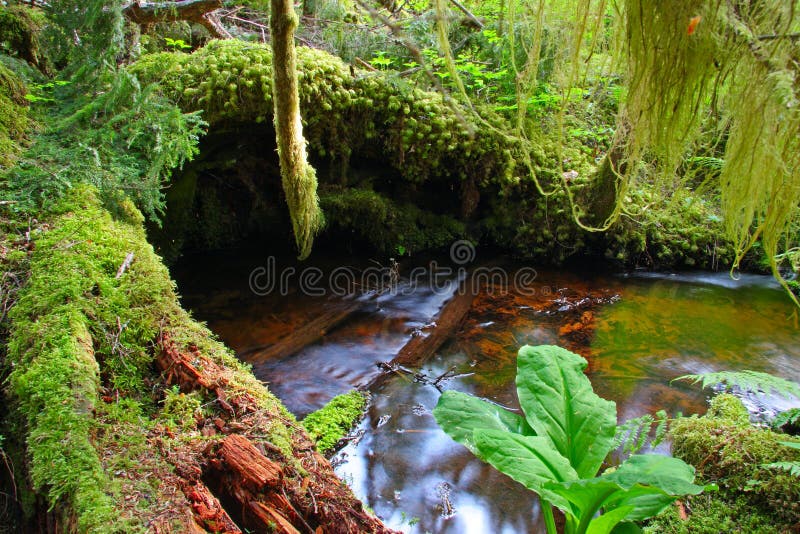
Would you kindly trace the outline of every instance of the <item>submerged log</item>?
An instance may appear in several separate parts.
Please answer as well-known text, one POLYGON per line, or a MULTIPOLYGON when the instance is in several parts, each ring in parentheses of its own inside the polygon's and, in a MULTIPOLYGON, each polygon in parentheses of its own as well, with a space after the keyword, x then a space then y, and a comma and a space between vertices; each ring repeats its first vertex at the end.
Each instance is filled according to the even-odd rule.
POLYGON ((474 299, 477 293, 472 292, 470 288, 464 289, 463 284, 448 302, 444 305, 436 318, 433 327, 427 335, 415 335, 401 349, 391 363, 396 365, 411 366, 417 366, 427 360, 449 339, 457 333, 472 305, 474 299))
POLYGON ((346 320, 363 306, 363 301, 350 301, 345 306, 326 311, 322 314, 276 343, 263 347, 257 347, 240 352, 236 355, 252 364, 288 357, 299 352, 308 346, 318 341, 328 333, 346 320))
POLYGON ((443 344, 458 333, 480 290, 480 286, 470 274, 462 281, 452 297, 445 303, 436 317, 432 327, 427 335, 421 333, 414 335, 410 339, 390 362, 380 362, 378 366, 388 371, 373 379, 369 383, 360 385, 361 389, 370 389, 388 379, 395 370, 408 366, 417 367, 434 355, 443 344))

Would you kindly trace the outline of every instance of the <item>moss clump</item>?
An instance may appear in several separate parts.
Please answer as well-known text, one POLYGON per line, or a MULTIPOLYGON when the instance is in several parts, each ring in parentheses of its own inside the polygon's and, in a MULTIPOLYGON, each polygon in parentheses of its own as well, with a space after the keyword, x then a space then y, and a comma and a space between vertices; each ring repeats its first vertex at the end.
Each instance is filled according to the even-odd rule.
POLYGON ((675 191, 671 200, 653 205, 660 195, 649 186, 643 185, 635 191, 630 191, 626 200, 629 204, 628 210, 636 216, 621 218, 603 239, 602 252, 607 259, 627 265, 661 268, 683 267, 713 269, 723 268, 731 264, 734 257, 732 244, 724 236, 723 224, 718 211, 710 203, 688 190, 675 191))
POLYGON ((350 238, 354 236, 373 247, 377 251, 387 254, 402 254, 443 247, 464 236, 466 229, 464 224, 449 216, 430 213, 410 204, 400 205, 373 191, 361 189, 347 189, 339 191, 327 191, 320 195, 321 205, 329 223, 327 231, 334 233, 346 233, 350 238))
POLYGON ((711 402, 707 417, 728 420, 738 424, 745 425, 750 422, 749 412, 738 397, 728 393, 723 393, 714 397, 711 402))
POLYGON ((39 35, 46 21, 45 17, 40 11, 23 6, 12 6, 4 7, 0 6, 0 51, 14 54, 44 72, 48 69, 47 61, 42 52, 39 35))
POLYGON ((720 487, 719 499, 732 503, 738 502, 740 498, 746 498, 748 505, 754 509, 753 513, 771 517, 774 525, 793 524, 800 521, 800 486, 796 478, 782 471, 766 468, 766 464, 775 462, 796 461, 800 458, 800 452, 781 445, 780 442, 792 438, 750 424, 746 411, 739 400, 730 395, 720 395, 713 400, 708 414, 704 416, 679 419, 674 422, 671 429, 673 455, 695 466, 699 478, 705 482, 716 482, 720 487))
POLYGON ((322 408, 308 415, 301 423, 312 438, 316 440, 318 450, 324 454, 332 451, 336 445, 347 433, 362 416, 368 401, 367 393, 354 390, 348 393, 336 396, 322 408))
POLYGON ((702 495, 688 497, 683 503, 691 512, 685 520, 681 518, 676 507, 672 506, 655 518, 648 521, 643 530, 645 534, 709 534, 730 533, 753 534, 773 534, 780 531, 776 526, 774 517, 752 506, 746 497, 738 496, 731 500, 723 499, 715 493, 706 493, 702 495))

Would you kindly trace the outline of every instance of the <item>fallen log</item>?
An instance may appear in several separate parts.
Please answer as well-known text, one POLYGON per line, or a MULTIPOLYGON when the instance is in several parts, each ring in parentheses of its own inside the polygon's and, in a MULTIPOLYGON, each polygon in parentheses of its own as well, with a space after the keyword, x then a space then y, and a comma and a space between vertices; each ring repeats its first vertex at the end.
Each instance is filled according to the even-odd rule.
POLYGON ((253 364, 284 358, 293 355, 321 339, 328 333, 346 320, 363 306, 363 301, 348 301, 343 307, 335 308, 326 311, 311 321, 276 343, 266 346, 261 346, 245 350, 237 354, 239 358, 253 364))
POLYGON ((433 327, 427 335, 415 335, 405 344, 392 361, 392 364, 407 366, 417 366, 428 359, 449 339, 457 333, 471 307, 476 294, 469 291, 463 291, 459 289, 449 301, 443 306, 436 319, 433 327))

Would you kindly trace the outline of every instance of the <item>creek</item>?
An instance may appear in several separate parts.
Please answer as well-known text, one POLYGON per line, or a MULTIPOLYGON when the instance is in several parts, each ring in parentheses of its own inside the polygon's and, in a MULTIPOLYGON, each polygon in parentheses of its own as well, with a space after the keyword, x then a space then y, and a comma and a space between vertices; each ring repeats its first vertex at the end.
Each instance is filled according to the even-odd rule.
MULTIPOLYGON (((618 274, 537 270, 505 260, 492 263, 503 273, 482 286, 460 328, 420 367, 390 371, 375 364, 391 361, 412 336, 426 336, 436 328, 436 314, 458 287, 460 264, 437 263, 437 258, 415 258, 392 268, 364 259, 327 255, 310 267, 285 259, 272 260, 261 250, 234 251, 185 256, 172 268, 184 305, 252 366, 254 373, 300 418, 354 387, 372 384, 370 408, 346 446, 332 459, 338 474, 347 480, 357 495, 390 526, 411 532, 507 533, 543 531, 536 495, 479 461, 439 429, 430 413, 443 389, 457 389, 518 410, 514 384, 516 351, 523 344, 557 344, 584 355, 589 362, 587 373, 598 395, 617 402, 619 421, 664 409, 669 415, 704 413, 710 393, 690 384, 670 380, 685 374, 750 368, 800 382, 800 335, 795 308, 769 276, 745 275, 734 281, 726 273, 618 274), (263 359, 259 355, 316 318, 335 309, 345 310, 337 323, 297 353, 263 359), (375 272, 382 279, 381 292, 374 291, 375 272)), ((759 400, 758 409, 785 409, 791 402, 772 396, 759 400)))

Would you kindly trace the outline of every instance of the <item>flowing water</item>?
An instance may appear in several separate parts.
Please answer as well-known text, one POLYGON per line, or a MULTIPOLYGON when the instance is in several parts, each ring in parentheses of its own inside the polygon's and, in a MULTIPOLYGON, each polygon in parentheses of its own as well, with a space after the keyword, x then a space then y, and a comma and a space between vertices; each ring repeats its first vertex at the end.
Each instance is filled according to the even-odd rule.
MULTIPOLYGON (((390 361, 413 335, 427 335, 438 311, 457 286, 458 264, 445 273, 436 263, 420 261, 426 276, 414 276, 413 264, 379 270, 395 284, 377 295, 363 275, 377 266, 372 262, 329 257, 311 274, 300 265, 270 261, 265 255, 234 253, 186 258, 172 270, 186 305, 244 359, 299 418, 324 405, 333 395, 373 382, 371 406, 352 440, 334 458, 337 472, 349 482, 358 496, 391 526, 412 532, 494 533, 541 532, 536 496, 481 462, 439 430, 430 413, 443 389, 457 389, 517 410, 514 382, 516 350, 523 344, 559 344, 584 355, 589 361, 588 375, 598 395, 616 401, 620 421, 664 408, 670 415, 704 413, 709 393, 683 382, 669 383, 677 376, 711 371, 753 369, 800 382, 800 338, 795 311, 788 299, 768 276, 745 275, 734 282, 727 274, 633 275, 624 276, 538 271, 520 265, 504 264, 506 276, 493 278, 476 297, 460 331, 412 374, 397 371, 385 380, 374 381, 384 371, 375 364, 390 361), (359 307, 317 341, 295 354, 263 361, 258 348, 270 346, 325 312, 348 306, 357 299, 359 307), (270 276, 278 282, 268 295, 256 295, 250 287, 253 280, 263 294, 270 276)), ((772 397, 765 402, 776 410, 786 408, 791 402, 772 397)))

